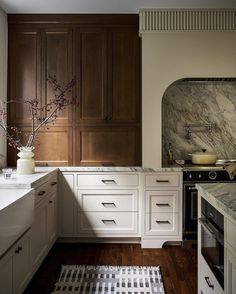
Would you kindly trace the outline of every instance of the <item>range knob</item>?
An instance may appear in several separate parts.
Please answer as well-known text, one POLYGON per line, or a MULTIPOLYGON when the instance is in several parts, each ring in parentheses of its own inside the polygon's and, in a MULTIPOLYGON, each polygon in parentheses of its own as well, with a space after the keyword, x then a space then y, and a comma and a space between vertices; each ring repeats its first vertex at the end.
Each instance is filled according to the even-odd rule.
POLYGON ((202 174, 200 172, 198 175, 199 180, 200 179, 202 178, 202 174))
POLYGON ((189 174, 188 178, 189 176, 189 179, 192 179, 193 175, 192 177, 192 174, 189 174))
POLYGON ((214 171, 210 171, 208 174, 209 179, 211 180, 215 180, 217 177, 217 173, 214 171))

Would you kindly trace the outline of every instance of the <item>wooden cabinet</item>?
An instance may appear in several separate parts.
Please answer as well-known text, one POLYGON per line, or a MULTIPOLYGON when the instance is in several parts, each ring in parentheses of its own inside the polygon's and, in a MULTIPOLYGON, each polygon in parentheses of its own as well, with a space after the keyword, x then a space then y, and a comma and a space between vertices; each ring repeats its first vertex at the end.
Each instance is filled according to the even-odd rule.
POLYGON ((30 247, 30 231, 27 231, 12 247, 0 260, 0 288, 3 294, 22 294, 27 285, 31 276, 31 270, 30 247))
POLYGON ((107 126, 103 127, 99 126, 89 127, 76 127, 75 138, 76 146, 80 146, 75 155, 75 165, 83 165, 87 166, 92 165, 105 165, 109 164, 118 165, 124 165, 124 163, 130 166, 133 166, 141 164, 140 160, 140 156, 139 139, 140 141, 139 133, 139 129, 135 127, 116 127, 113 126, 109 127, 107 126))
POLYGON ((31 99, 38 98, 41 104, 42 102, 42 97, 41 92, 42 88, 41 79, 41 54, 40 56, 41 40, 40 31, 37 29, 13 29, 9 28, 9 54, 8 83, 9 87, 8 96, 9 100, 13 100, 17 103, 11 103, 9 109, 9 121, 11 125, 20 124, 22 125, 31 123, 31 119, 29 109, 25 104, 19 103, 26 99, 31 99))
MULTIPOLYGON (((138 35, 138 15, 118 15, 114 16, 104 15, 63 15, 59 17, 51 15, 40 16, 36 15, 11 15, 9 21, 9 98, 18 100, 38 98, 41 104, 49 102, 53 95, 52 89, 47 82, 48 74, 55 75, 60 84, 65 84, 74 77, 76 78, 76 85, 69 97, 76 97, 79 106, 68 108, 59 113, 54 125, 47 129, 43 129, 39 137, 41 145, 35 149, 36 164, 52 166, 83 165, 101 165, 109 163, 115 165, 141 165, 141 41, 138 35), (53 148, 47 148, 45 141, 49 143, 53 148), (46 154, 45 150, 54 149, 46 154), (62 132, 58 132, 58 128, 62 128, 62 132)), ((22 127, 22 134, 26 134, 31 122, 30 114, 27 106, 20 103, 14 103, 9 108, 9 124, 22 127)), ((9 150, 8 154, 8 165, 16 165, 16 152, 9 150)))
POLYGON ((182 172, 161 172, 158 173, 143 174, 144 197, 143 206, 143 223, 142 248, 161 247, 167 241, 182 241, 182 187, 181 182, 182 172))

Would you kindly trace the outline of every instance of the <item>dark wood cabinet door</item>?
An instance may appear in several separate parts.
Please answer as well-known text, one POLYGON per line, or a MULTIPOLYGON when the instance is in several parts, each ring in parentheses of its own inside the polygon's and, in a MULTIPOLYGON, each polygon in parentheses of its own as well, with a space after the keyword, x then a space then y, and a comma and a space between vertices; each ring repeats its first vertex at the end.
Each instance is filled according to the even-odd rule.
MULTIPOLYGON (((44 129, 39 133, 34 144, 35 148, 33 152, 34 152, 35 164, 38 166, 70 166, 73 164, 72 159, 72 127, 59 127, 55 126, 46 130, 44 129)), ((16 166, 17 154, 18 150, 8 146, 8 166, 16 166)), ((30 131, 30 127, 21 127, 21 135, 23 139, 23 142, 27 140, 30 131)))
POLYGON ((23 100, 29 100, 37 98, 41 101, 41 65, 40 58, 41 50, 40 52, 41 40, 39 30, 21 30, 11 29, 9 32, 9 63, 8 84, 9 82, 8 100, 13 100, 18 102, 9 104, 9 120, 12 125, 17 124, 31 124, 31 119, 29 109, 27 105, 23 103, 23 100))
MULTIPOLYGON (((55 76, 57 79, 60 85, 66 85, 72 78, 72 30, 68 29, 47 29, 42 32, 43 38, 43 59, 42 57, 43 71, 42 75, 43 79, 42 81, 44 90, 43 93, 43 101, 48 102, 54 98, 54 93, 52 87, 47 83, 47 79, 48 75, 55 76)), ((58 113, 57 119, 55 122, 56 125, 72 123, 72 107, 69 107, 64 110, 58 113)), ((68 93, 66 98, 71 99, 73 93, 68 93)))
POLYGON ((138 36, 138 30, 124 29, 113 29, 110 33, 110 43, 112 54, 111 62, 112 72, 109 76, 109 82, 111 89, 108 96, 109 106, 109 116, 113 122, 130 122, 135 123, 139 122, 141 109, 141 49, 140 39, 138 36))
POLYGON ((139 132, 138 128, 134 127, 118 127, 114 126, 110 127, 105 127, 77 127, 75 134, 75 146, 81 146, 75 152, 75 165, 82 165, 86 166, 95 165, 108 165, 112 164, 117 166, 122 165, 132 166, 135 165, 140 165, 140 152, 139 148, 140 144, 139 132))
POLYGON ((77 32, 76 40, 77 44, 75 52, 77 73, 79 80, 77 96, 79 97, 79 106, 76 117, 76 123, 94 122, 94 123, 103 121, 107 113, 106 105, 107 93, 107 35, 106 30, 102 29, 90 28, 92 29, 82 29, 77 32))

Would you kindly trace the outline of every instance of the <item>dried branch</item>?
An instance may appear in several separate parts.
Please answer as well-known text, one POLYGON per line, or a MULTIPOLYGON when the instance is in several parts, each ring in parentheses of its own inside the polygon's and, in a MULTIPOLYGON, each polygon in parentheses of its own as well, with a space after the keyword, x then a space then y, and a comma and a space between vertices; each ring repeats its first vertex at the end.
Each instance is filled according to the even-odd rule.
POLYGON ((31 116, 31 131, 25 146, 28 147, 32 147, 36 137, 41 129, 54 122, 58 117, 58 113, 63 110, 67 107, 73 104, 76 104, 76 100, 72 98, 67 98, 66 95, 72 92, 73 87, 74 87, 77 80, 73 79, 68 83, 64 86, 60 85, 55 76, 48 75, 47 81, 52 88, 54 93, 54 97, 49 101, 43 105, 40 105, 40 102, 38 98, 32 99, 28 99, 23 101, 15 100, 17 101, 11 100, 6 103, 0 102, 0 126, 4 131, 8 141, 8 145, 15 147, 15 148, 23 146, 20 140, 20 130, 16 127, 10 127, 10 131, 7 125, 7 103, 23 103, 28 105, 31 116))

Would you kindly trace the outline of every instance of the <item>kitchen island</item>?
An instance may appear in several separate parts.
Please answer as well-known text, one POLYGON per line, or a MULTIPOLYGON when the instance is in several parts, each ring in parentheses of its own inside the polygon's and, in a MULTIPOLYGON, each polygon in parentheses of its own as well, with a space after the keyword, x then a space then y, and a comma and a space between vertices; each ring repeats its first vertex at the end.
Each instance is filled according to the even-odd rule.
POLYGON ((198 215, 200 219, 198 227, 198 293, 215 293, 222 294, 224 293, 231 294, 235 293, 236 285, 236 183, 212 183, 210 184, 197 184, 196 186, 198 190, 198 215), (221 271, 223 278, 221 284, 214 269, 218 267, 221 271), (214 223, 222 223, 222 229, 217 228, 215 231, 214 223), (204 211, 206 212, 205 203, 210 204, 208 212, 205 215, 204 211), (213 256, 215 258, 209 258, 213 256))

